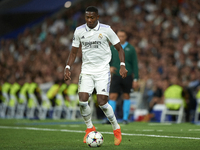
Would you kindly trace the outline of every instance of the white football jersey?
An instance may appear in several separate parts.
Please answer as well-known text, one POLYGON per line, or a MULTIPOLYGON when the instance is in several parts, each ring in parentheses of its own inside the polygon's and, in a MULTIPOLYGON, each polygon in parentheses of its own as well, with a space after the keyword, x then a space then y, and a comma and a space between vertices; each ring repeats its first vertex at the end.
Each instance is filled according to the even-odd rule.
POLYGON ((108 25, 102 24, 98 22, 97 26, 95 28, 91 29, 87 26, 87 24, 82 25, 76 28, 73 39, 72 46, 75 47, 79 47, 81 43, 82 51, 82 66, 81 73, 90 74, 96 74, 101 72, 102 71, 109 71, 110 68, 109 63, 111 59, 111 52, 109 44, 109 40, 113 45, 115 45, 120 42, 119 38, 118 37, 112 29, 108 25))

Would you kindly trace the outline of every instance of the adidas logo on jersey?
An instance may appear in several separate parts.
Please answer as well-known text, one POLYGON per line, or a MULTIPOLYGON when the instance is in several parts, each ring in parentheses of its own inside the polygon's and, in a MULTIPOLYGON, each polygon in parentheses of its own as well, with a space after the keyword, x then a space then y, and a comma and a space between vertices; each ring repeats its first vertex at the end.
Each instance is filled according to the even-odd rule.
POLYGON ((82 36, 81 39, 84 39, 86 37, 82 36))
POLYGON ((104 88, 102 91, 102 92, 106 92, 104 88))

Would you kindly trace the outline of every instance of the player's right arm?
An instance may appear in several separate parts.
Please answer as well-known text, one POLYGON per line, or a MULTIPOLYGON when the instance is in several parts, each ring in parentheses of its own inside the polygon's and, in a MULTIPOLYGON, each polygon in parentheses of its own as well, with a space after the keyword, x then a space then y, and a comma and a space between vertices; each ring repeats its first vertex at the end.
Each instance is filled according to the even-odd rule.
POLYGON ((68 59, 67 64, 64 71, 64 80, 69 80, 67 79, 71 80, 71 76, 70 78, 71 75, 70 68, 74 62, 79 48, 80 43, 80 39, 78 35, 77 30, 75 30, 73 39, 72 44, 72 48, 68 59))
MULTIPOLYGON (((71 67, 70 66, 74 63, 79 47, 73 47, 73 45, 68 59, 67 66, 71 67)), ((64 73, 64 80, 69 80, 67 79, 71 80, 71 76, 70 78, 71 75, 70 68, 67 68, 66 66, 64 73)))

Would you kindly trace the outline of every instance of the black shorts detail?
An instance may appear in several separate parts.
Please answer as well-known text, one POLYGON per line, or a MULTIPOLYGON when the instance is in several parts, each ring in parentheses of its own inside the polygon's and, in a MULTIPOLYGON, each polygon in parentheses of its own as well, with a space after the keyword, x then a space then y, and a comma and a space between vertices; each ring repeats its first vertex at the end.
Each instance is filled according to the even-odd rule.
POLYGON ((122 91, 124 93, 129 93, 131 92, 133 77, 132 79, 132 75, 128 75, 127 77, 123 79, 121 76, 113 75, 111 79, 110 93, 118 93, 122 91))

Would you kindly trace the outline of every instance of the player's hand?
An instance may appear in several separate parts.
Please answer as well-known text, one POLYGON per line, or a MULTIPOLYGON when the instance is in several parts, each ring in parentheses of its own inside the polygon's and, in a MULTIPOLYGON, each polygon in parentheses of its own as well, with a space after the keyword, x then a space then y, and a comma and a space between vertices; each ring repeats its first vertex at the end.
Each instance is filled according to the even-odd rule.
POLYGON ((64 79, 65 81, 70 80, 71 80, 71 76, 70 78, 71 74, 71 73, 69 69, 67 68, 65 68, 64 73, 64 79))
POLYGON ((126 78, 127 74, 128 71, 126 69, 124 65, 121 65, 120 67, 120 71, 119 72, 122 77, 122 78, 126 78))
POLYGON ((116 73, 116 68, 114 67, 110 67, 110 71, 112 75, 113 74, 116 73))
POLYGON ((132 88, 135 90, 139 89, 139 85, 138 81, 133 81, 132 84, 132 88))

